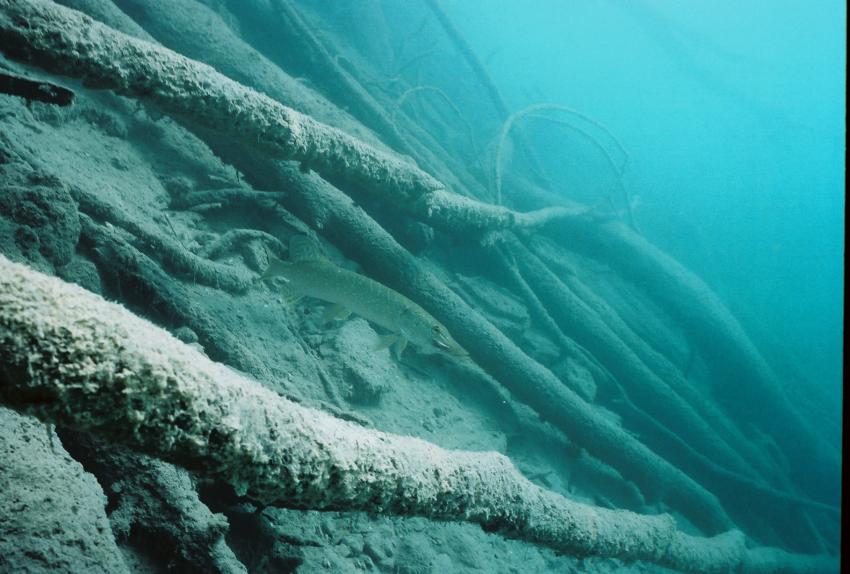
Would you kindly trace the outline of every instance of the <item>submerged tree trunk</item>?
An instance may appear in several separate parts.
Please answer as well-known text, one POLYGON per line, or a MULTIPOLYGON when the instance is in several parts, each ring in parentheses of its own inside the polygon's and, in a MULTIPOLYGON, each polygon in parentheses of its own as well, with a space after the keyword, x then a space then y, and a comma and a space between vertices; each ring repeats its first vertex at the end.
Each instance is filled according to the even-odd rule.
POLYGON ((121 95, 137 97, 193 124, 214 129, 273 157, 301 162, 302 168, 314 170, 327 179, 361 191, 384 201, 393 201, 398 208, 426 221, 458 233, 511 228, 536 228, 554 220, 575 218, 577 211, 566 208, 551 208, 528 214, 520 214, 504 207, 485 204, 449 191, 445 185, 410 162, 371 146, 339 130, 316 121, 222 75, 210 67, 163 48, 118 32, 83 15, 50 2, 31 0, 18 1, 2 0, 1 5, 0 34, 10 56, 28 61, 58 73, 80 78, 90 87, 112 90, 121 95))
POLYGON ((626 511, 613 511, 579 504, 535 486, 517 472, 507 458, 497 453, 448 452, 421 440, 369 430, 291 402, 179 342, 168 333, 81 288, 41 274, 0 256, 0 396, 5 403, 49 421, 92 433, 188 467, 232 486, 238 494, 259 502, 299 508, 360 510, 476 522, 486 529, 570 553, 646 560, 690 572, 772 572, 772 562, 779 556, 786 571, 805 572, 832 567, 831 558, 790 555, 775 549, 746 550, 742 533, 734 531, 704 540, 678 532, 671 516, 642 516, 626 511))
MULTIPOLYGON (((213 121, 223 133, 253 134, 262 141, 258 148, 288 158, 317 154, 332 173, 358 173, 403 198, 441 184, 416 168, 281 105, 218 74, 210 68, 162 48, 123 35, 74 12, 45 1, 28 0, 8 9, 0 24, 4 36, 16 40, 14 53, 44 65, 91 80, 97 78, 100 86, 148 99, 181 117, 206 125, 213 121)), ((400 255, 387 259, 381 272, 405 275, 406 290, 416 289, 426 308, 439 304, 443 311, 439 315, 488 371, 555 425, 580 438, 589 450, 625 472, 647 492, 669 501, 707 531, 716 532, 729 527, 730 521, 715 497, 681 472, 594 411, 545 369, 533 361, 471 309, 449 314, 446 301, 462 302, 445 287, 427 284, 430 276, 404 262, 403 249, 390 239, 390 247, 400 255)), ((486 205, 440 190, 441 206, 462 205, 460 216, 454 211, 445 221, 459 221, 467 213, 479 214, 488 210, 509 210, 486 205)), ((350 235, 356 235, 372 221, 368 216, 344 213, 350 235)), ((375 223, 376 232, 367 236, 373 250, 387 234, 375 223)), ((334 200, 325 209, 346 205, 334 200)), ((317 178, 315 185, 328 185, 317 178)))
POLYGON ((838 506, 840 498, 840 454, 831 450, 811 429, 811 421, 803 419, 785 395, 777 379, 740 324, 712 290, 697 276, 624 225, 614 222, 590 225, 575 219, 573 224, 549 228, 549 232, 579 252, 604 260, 619 273, 641 287, 653 299, 658 301, 684 327, 694 345, 705 358, 715 380, 715 394, 725 409, 739 418, 767 431, 793 460, 792 478, 808 497, 832 506, 838 506), (805 461, 807 469, 800 468, 805 461))
MULTIPOLYGON (((650 517, 580 505, 530 484, 502 456, 447 452, 423 442, 359 429, 255 388, 252 383, 183 349, 154 348, 108 337, 140 321, 124 314, 112 319, 71 314, 55 339, 43 338, 45 321, 61 323, 49 297, 68 288, 3 261, 0 283, 0 396, 19 408, 194 467, 261 502, 300 508, 363 510, 473 521, 488 529, 565 552, 648 560, 688 571, 828 571, 834 566, 827 557, 801 557, 770 548, 746 549, 727 512, 742 497, 755 497, 751 509, 736 505, 738 526, 764 544, 777 545, 774 526, 788 548, 819 552, 796 528, 809 509, 828 515, 824 533, 836 514, 838 460, 778 389, 775 377, 730 312, 702 281, 632 231, 582 206, 558 200, 526 214, 473 199, 453 159, 413 128, 402 131, 416 160, 397 156, 352 117, 299 84, 246 43, 222 15, 192 1, 121 0, 148 32, 174 49, 202 59, 223 73, 155 44, 130 37, 46 0, 0 0, 0 46, 10 56, 83 81, 85 88, 108 89, 162 110, 196 132, 256 185, 281 191, 274 196, 373 276, 424 306, 450 329, 472 358, 519 401, 619 473, 629 486, 683 514, 711 538, 691 538, 677 531, 668 516, 650 517), (491 317, 478 312, 395 240, 377 221, 410 216, 455 241, 475 241, 473 252, 511 253, 510 280, 565 357, 582 363, 614 404, 583 394, 579 384, 491 317), (603 260, 619 277, 647 291, 631 298, 655 302, 685 334, 692 351, 704 360, 717 383, 711 390, 695 386, 669 357, 653 348, 670 330, 652 337, 634 325, 646 308, 618 315, 633 299, 594 293, 586 275, 561 277, 558 255, 568 251, 603 260), (792 457, 790 469, 779 464, 750 435, 766 429, 792 457), (215 32, 182 39, 181 28, 192 29, 193 10, 215 20, 215 32), (29 298, 16 290, 23 276, 45 288, 29 298), (557 241, 549 254, 527 235, 541 231, 557 241), (83 346, 82 359, 47 348, 61 339, 71 350, 83 346), (22 304, 33 310, 30 320, 18 316, 22 304), (742 380, 738 388, 723 383, 732 377, 742 380), (789 477, 806 490, 796 493, 789 477)), ((83 239, 106 274, 136 279, 163 313, 173 313, 196 332, 213 357, 266 380, 263 361, 248 342, 214 332, 204 306, 137 249, 151 248, 171 273, 237 294, 252 290, 251 272, 206 258, 239 238, 267 242, 265 254, 282 252, 281 241, 255 229, 231 230, 193 254, 179 240, 152 233, 121 211, 84 194, 73 197, 82 212, 132 232, 134 240, 83 215, 83 239)), ((352 111, 394 143, 394 118, 356 86, 356 69, 343 71, 291 3, 256 1, 286 23, 340 100, 353 99, 352 111)), ((242 186, 238 178, 229 188, 188 191, 173 198, 171 209, 200 211, 223 205, 255 207, 273 196, 242 186)), ((153 39, 110 2, 69 0, 135 36, 153 39)), ((71 291, 69 298, 100 309, 115 309, 71 291)), ((245 263, 254 272, 266 263, 263 255, 245 263)), ((144 325, 153 343, 163 335, 144 325)))

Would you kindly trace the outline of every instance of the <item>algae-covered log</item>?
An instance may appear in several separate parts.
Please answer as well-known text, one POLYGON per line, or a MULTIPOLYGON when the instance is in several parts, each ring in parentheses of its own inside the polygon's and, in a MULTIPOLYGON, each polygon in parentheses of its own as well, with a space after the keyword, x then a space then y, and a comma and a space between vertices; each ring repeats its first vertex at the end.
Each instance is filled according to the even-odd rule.
POLYGON ((689 339, 705 360, 715 383, 714 389, 719 402, 738 420, 743 420, 766 431, 792 460, 791 477, 805 496, 837 507, 840 500, 841 457, 813 431, 813 422, 804 418, 786 395, 778 378, 730 310, 702 279, 623 224, 612 221, 592 224, 574 218, 570 225, 551 227, 546 230, 577 252, 602 260, 619 274, 640 287, 682 325, 689 339))
POLYGON ((152 226, 139 223, 127 214, 118 205, 112 205, 78 189, 72 189, 71 191, 81 210, 91 216, 122 228, 131 234, 150 251, 155 252, 169 270, 199 283, 219 288, 232 293, 243 293, 250 287, 253 278, 245 272, 208 260, 189 251, 178 239, 174 239, 156 232, 152 226))
POLYGON ((156 262, 129 244, 113 228, 98 225, 85 214, 80 214, 80 220, 82 225, 81 242, 90 252, 93 259, 98 265, 105 280, 115 285, 123 285, 125 290, 125 302, 134 303, 142 300, 156 310, 157 316, 162 320, 189 327, 196 333, 203 347, 209 356, 255 376, 265 376, 269 374, 267 369, 256 355, 242 340, 219 326, 210 314, 193 300, 183 285, 173 279, 159 267, 156 262))
POLYGON ((632 480, 648 498, 662 500, 685 515, 706 532, 714 533, 729 528, 731 521, 715 496, 592 407, 566 386, 550 371, 529 357, 486 319, 473 309, 400 245, 374 220, 337 189, 314 175, 306 176, 294 169, 280 168, 276 175, 279 179, 275 183, 290 189, 292 208, 298 216, 320 229, 351 258, 361 263, 370 275, 398 290, 421 305, 443 322, 476 362, 510 391, 512 395, 532 408, 543 418, 562 430, 573 440, 632 480))
POLYGON ((763 571, 820 571, 834 569, 832 557, 792 555, 773 549, 747 550, 742 533, 733 531, 711 538, 694 538, 678 531, 671 516, 650 516, 586 506, 536 486, 520 475, 507 458, 496 453, 448 451, 421 440, 373 431, 296 404, 184 345, 163 330, 81 288, 44 275, 0 256, 0 401, 47 421, 100 435, 116 443, 137 448, 231 485, 239 494, 262 503, 301 508, 357 510, 476 522, 486 529, 577 555, 596 555, 645 560, 692 572, 763 571))
POLYGON ((448 192, 445 185, 409 161, 375 148, 339 130, 316 121, 222 75, 210 67, 164 48, 114 30, 80 13, 46 0, 0 0, 0 46, 11 57, 24 60, 58 73, 80 78, 90 87, 111 90, 118 94, 138 98, 192 124, 214 129, 238 142, 274 157, 299 161, 302 165, 343 186, 393 202, 400 208, 430 222, 460 232, 463 226, 478 232, 507 227, 536 227, 555 218, 575 216, 571 211, 547 210, 543 215, 517 213, 507 209, 488 205, 448 192), (442 192, 438 198, 428 199, 436 192, 442 192))

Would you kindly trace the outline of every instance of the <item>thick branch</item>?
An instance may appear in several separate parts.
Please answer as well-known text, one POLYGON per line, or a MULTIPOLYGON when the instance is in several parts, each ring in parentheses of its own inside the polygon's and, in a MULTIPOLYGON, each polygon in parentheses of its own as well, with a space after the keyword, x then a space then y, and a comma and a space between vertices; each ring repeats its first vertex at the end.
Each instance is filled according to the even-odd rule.
POLYGON ((279 169, 274 185, 290 189, 293 210, 297 215, 323 231, 326 237, 342 248, 346 255, 362 264, 369 274, 415 300, 442 321, 478 364, 501 383, 519 400, 524 402, 578 444, 634 481, 648 498, 661 499, 684 514, 705 531, 714 533, 728 528, 731 522, 715 497, 690 478, 599 413, 563 384, 547 369, 528 356, 438 279, 429 270, 394 241, 388 233, 337 189, 315 176, 306 176, 293 169, 279 169))
POLYGON ((832 450, 812 429, 812 422, 803 418, 782 390, 783 386, 737 320, 714 292, 696 275, 642 237, 617 222, 591 224, 575 218, 569 225, 548 228, 549 232, 576 251, 604 261, 620 274, 642 288, 680 323, 694 345, 702 354, 717 384, 715 390, 724 406, 736 419, 749 421, 768 432, 792 460, 792 477, 808 496, 834 507, 839 502, 840 454, 832 450))
POLYGON ((79 203, 80 210, 93 217, 125 229, 150 251, 154 251, 170 270, 200 283, 222 289, 231 293, 244 293, 250 286, 253 280, 248 273, 201 257, 189 251, 176 239, 171 239, 155 232, 126 213, 119 207, 107 203, 86 192, 76 189, 71 189, 72 194, 79 203))
POLYGON ((519 269, 527 276, 559 324, 573 335, 579 343, 601 361, 628 390, 638 404, 651 411, 664 424, 693 443, 694 447, 711 459, 740 473, 749 474, 753 472, 750 464, 727 444, 696 410, 669 386, 669 381, 661 378, 647 366, 627 343, 628 339, 636 339, 621 323, 619 317, 605 309, 598 308, 605 303, 581 298, 569 288, 532 253, 515 239, 512 244, 519 269))
POLYGON ((124 297, 129 298, 131 293, 150 309, 157 311, 159 319, 178 326, 187 326, 197 334, 199 341, 209 356, 255 376, 268 376, 269 372, 260 359, 236 337, 222 327, 201 307, 196 304, 181 284, 162 270, 157 263, 123 240, 115 230, 98 225, 85 214, 80 214, 82 228, 81 243, 91 250, 91 255, 104 276, 120 289, 126 290, 124 297))
POLYGON ((213 129, 239 143, 280 159, 296 160, 329 180, 395 204, 415 217, 456 232, 464 230, 459 226, 470 223, 475 231, 505 227, 536 227, 555 218, 574 215, 556 210, 539 214, 523 214, 495 208, 447 191, 445 185, 410 162, 375 148, 341 131, 318 122, 222 75, 210 67, 153 44, 124 34, 47 0, 0 0, 0 44, 9 56, 31 62, 55 72, 83 79, 89 85, 144 100, 177 117, 196 125, 213 129), (429 195, 441 191, 440 200, 428 201, 429 195), (439 209, 428 209, 434 203, 439 203, 439 209))
POLYGON ((237 493, 258 501, 300 508, 360 510, 479 522, 484 528, 570 553, 646 560, 693 572, 725 572, 741 566, 749 571, 764 571, 765 565, 798 571, 835 568, 830 557, 789 555, 774 549, 747 550, 742 535, 735 530, 713 538, 695 538, 677 531, 673 519, 667 515, 647 516, 586 506, 539 488, 521 476, 506 458, 496 453, 447 451, 423 441, 369 430, 298 405, 198 353, 151 324, 81 288, 41 274, 0 256, 0 400, 43 419, 105 436, 111 440, 190 467, 233 486, 237 493))

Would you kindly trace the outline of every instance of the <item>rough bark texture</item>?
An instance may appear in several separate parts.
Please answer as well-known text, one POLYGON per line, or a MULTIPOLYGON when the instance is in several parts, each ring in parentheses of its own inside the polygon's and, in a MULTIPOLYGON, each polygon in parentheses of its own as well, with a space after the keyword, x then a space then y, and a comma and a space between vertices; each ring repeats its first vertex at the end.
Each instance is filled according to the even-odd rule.
MULTIPOLYGON (((555 435, 598 459, 612 480, 635 492, 629 500, 579 469, 572 456, 539 444, 543 435, 521 435, 570 475, 540 473, 509 436, 480 448, 505 452, 534 482, 608 508, 681 513, 712 539, 691 539, 673 531, 670 521, 584 507, 575 515, 559 496, 531 488, 503 458, 449 453, 378 433, 345 437, 371 452, 344 452, 327 447, 325 430, 292 431, 298 445, 265 447, 271 434, 305 421, 327 423, 330 435, 348 428, 285 402, 268 408, 242 402, 218 406, 218 397, 252 387, 243 380, 196 409, 197 388, 175 400, 171 386, 146 388, 129 397, 101 394, 97 383, 115 381, 92 359, 93 378, 75 387, 80 366, 57 352, 32 352, 27 364, 51 364, 72 380, 50 380, 39 395, 8 395, 78 426, 196 467, 245 491, 252 499, 308 508, 364 509, 476 521, 487 528, 575 555, 590 553, 651 560, 685 570, 764 571, 829 568, 828 559, 805 558, 767 547, 744 552, 738 527, 748 534, 747 546, 766 545, 815 554, 837 546, 839 456, 783 396, 780 382, 729 311, 700 279, 625 227, 561 198, 540 198, 524 180, 511 206, 531 213, 481 203, 480 183, 411 118, 400 117, 412 159, 398 157, 358 120, 377 126, 348 94, 317 80, 324 73, 369 86, 370 65, 347 46, 348 29, 331 33, 323 16, 284 2, 217 3, 194 0, 64 0, 108 24, 103 26, 46 0, 0 0, 0 46, 6 55, 75 78, 76 105, 63 109, 0 96, 4 112, 0 172, 8 173, 6 201, 0 201, 0 252, 119 299, 143 315, 173 327, 181 340, 202 345, 211 358, 243 370, 298 403, 309 383, 291 389, 285 381, 305 353, 318 352, 328 365, 348 366, 356 353, 323 355, 329 337, 313 334, 290 356, 275 346, 280 330, 264 327, 272 300, 250 282, 293 231, 321 236, 329 250, 360 263, 367 274, 416 300, 448 326, 478 364, 428 364, 444 382, 475 388, 484 377, 503 401, 555 435), (291 28, 306 69, 291 69, 247 36, 245 17, 291 28), (215 161, 194 161, 207 147, 175 142, 155 147, 138 128, 149 121, 163 125, 151 134, 191 131, 216 149, 215 161), (29 177, 14 177, 16 152, 43 166, 29 177), (480 255, 506 253, 506 274, 483 269, 480 255), (137 165, 151 165, 148 193, 125 174, 137 165), (290 448, 315 454, 293 473, 290 448), (291 417, 284 423, 258 423, 272 411, 291 417), (607 530, 607 516, 626 521, 621 530, 607 530), (455 471, 421 476, 433 463, 455 471), (136 142, 145 160, 138 162, 124 138, 136 142), (108 113, 92 102, 124 102, 108 113), (182 285, 173 275, 220 289, 182 285), (396 466, 389 475, 374 466, 389 460, 396 466), (76 153, 77 142, 93 144, 89 155, 76 153), (133 98, 135 104, 102 92, 104 88, 133 98), (334 93, 353 116, 329 103, 334 93), (229 328, 216 318, 238 313, 229 328), (122 202, 137 191, 141 207, 122 202), (147 411, 150 396, 167 403, 147 411), (180 120, 178 125, 152 111, 157 109, 180 120), (310 81, 331 93, 313 92, 310 81), (208 260, 220 253, 227 264, 208 260), (233 420, 250 422, 234 430, 233 420)), ((120 374, 121 383, 157 379, 157 366, 184 351, 156 351, 156 359, 121 341, 116 353, 148 366, 120 374)), ((306 379, 320 379, 329 400, 342 407, 336 386, 348 381, 318 364, 306 379)), ((3 67, 36 78, 44 72, 1 58, 3 67)), ((490 541, 544 556, 543 549, 494 538, 490 541)), ((171 379, 197 381, 207 363, 171 379)), ((8 371, 40 384, 38 369, 8 371)), ((305 305, 299 336, 315 325, 305 305)), ((472 391, 468 412, 488 403, 472 391)), ((0 303, 13 301, 0 276, 0 303)), ((420 436, 416 423, 391 429, 420 436)), ((485 538, 467 525, 429 525, 434 529, 463 528, 485 538)), ((479 450, 475 441, 442 443, 479 450)), ((102 344, 88 359, 113 352, 102 344)), ((79 322, 64 337, 95 323, 79 322)), ((373 515, 374 522, 406 521, 373 515)), ((348 412, 349 421, 368 420, 348 412)), ((431 420, 418 422, 431 433, 431 420)))
POLYGON ((591 226, 575 219, 572 225, 549 229, 553 234, 577 251, 602 259, 619 273, 644 289, 679 321, 703 356, 717 381, 716 392, 725 408, 739 419, 751 421, 774 437, 785 453, 793 458, 792 477, 808 497, 837 507, 840 497, 840 455, 829 448, 811 429, 811 422, 802 418, 783 392, 777 378, 737 320, 714 292, 697 276, 624 225, 614 222, 591 226), (805 471, 800 465, 809 462, 805 471))
POLYGON ((747 473, 751 468, 746 461, 718 436, 716 429, 710 427, 690 405, 668 386, 669 379, 662 379, 644 364, 620 334, 625 331, 615 313, 601 313, 596 309, 589 308, 587 299, 582 300, 571 290, 535 256, 516 242, 515 251, 518 266, 538 289, 557 321, 572 333, 581 346, 594 354, 627 389, 637 405, 651 404, 660 411, 659 421, 677 433, 688 437, 695 448, 709 458, 717 461, 728 468, 747 473))
MULTIPOLYGON (((76 429, 102 434, 112 440, 179 463, 232 485, 236 492, 259 502, 306 508, 363 510, 478 522, 488 529, 567 552, 647 560, 691 572, 768 571, 779 552, 774 549, 747 550, 742 535, 735 530, 706 540, 679 533, 671 516, 646 516, 585 506, 539 488, 522 477, 505 457, 494 453, 449 452, 421 440, 372 431, 291 402, 175 340, 170 334, 81 288, 41 274, 0 256, 0 398, 15 408, 76 429)), ((782 556, 783 571, 818 571, 835 567, 829 557, 782 556)))
POLYGON ((714 496, 626 432, 601 415, 559 380, 547 369, 529 357, 486 319, 468 305, 405 250, 370 217, 337 189, 315 176, 305 177, 294 169, 281 169, 278 173, 280 183, 290 189, 297 214, 325 232, 334 242, 344 247, 346 254, 363 265, 370 274, 415 300, 441 320, 480 366, 509 389, 516 398, 525 403, 589 451, 633 480, 650 499, 662 499, 709 532, 717 532, 730 527, 729 518, 714 496))
POLYGON ((370 146, 341 131, 316 121, 220 74, 210 67, 179 55, 167 49, 121 33, 78 13, 45 0, 4 1, 0 2, 0 37, 10 56, 28 61, 55 72, 83 79, 88 86, 109 89, 119 94, 139 98, 189 122, 214 129, 274 157, 299 161, 305 169, 313 169, 327 179, 386 200, 396 201, 399 207, 433 223, 459 232, 464 225, 474 231, 523 226, 536 227, 555 218, 575 216, 571 210, 547 210, 540 214, 520 214, 501 207, 484 204, 447 191, 445 185, 410 162, 370 146))
MULTIPOLYGON (((79 76, 121 93, 145 97, 179 116, 187 116, 204 124, 212 122, 222 131, 258 138, 260 148, 276 156, 305 161, 308 155, 335 173, 360 174, 404 196, 438 197, 438 207, 429 204, 428 213, 449 213, 442 218, 455 229, 464 222, 476 225, 481 218, 509 222, 515 218, 507 209, 494 206, 479 207, 478 202, 457 196, 457 205, 470 207, 452 211, 448 192, 430 193, 442 185, 411 165, 397 160, 228 79, 206 66, 156 46, 124 35, 53 3, 30 0, 20 3, 0 3, 6 9, 0 20, 3 38, 17 56, 33 60, 46 67, 79 76)), ((731 523, 715 497, 625 432, 598 415, 548 371, 530 360, 498 331, 471 311, 462 311, 446 318, 458 324, 448 326, 473 344, 485 367, 542 415, 570 433, 581 436, 589 450, 625 470, 646 491, 666 499, 711 533, 727 528, 731 523)), ((399 254, 388 260, 404 276, 409 270, 403 255, 410 257, 392 240, 389 246, 399 254)), ((461 301, 445 288, 436 290, 437 298, 461 301)), ((424 273, 414 266, 415 277, 408 285, 420 285, 424 273)), ((420 292, 435 293, 435 288, 429 285, 420 292)), ((382 237, 371 237, 372 245, 382 237)))

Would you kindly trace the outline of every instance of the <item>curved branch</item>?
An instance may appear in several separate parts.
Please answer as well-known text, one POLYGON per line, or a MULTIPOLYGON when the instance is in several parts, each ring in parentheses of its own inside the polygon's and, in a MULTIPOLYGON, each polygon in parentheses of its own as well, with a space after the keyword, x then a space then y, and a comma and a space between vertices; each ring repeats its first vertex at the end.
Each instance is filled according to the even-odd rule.
POLYGON ((244 271, 218 263, 192 253, 181 244, 178 239, 173 240, 153 231, 130 216, 119 207, 102 201, 91 194, 71 187, 71 192, 81 211, 91 216, 122 228, 131 234, 150 251, 154 251, 169 269, 195 281, 233 293, 244 293, 253 283, 252 277, 244 271))
POLYGON ((428 85, 420 85, 407 90, 397 99, 392 116, 393 121, 395 121, 396 114, 403 106, 407 99, 416 94, 428 92, 438 95, 450 108, 459 120, 463 124, 470 143, 470 150, 473 155, 480 160, 480 154, 477 147, 472 126, 452 100, 444 91, 437 87, 428 85))
POLYGON ((834 557, 793 555, 771 548, 747 550, 741 532, 732 531, 710 538, 693 537, 678 531, 670 515, 649 516, 583 505, 529 483, 502 454, 447 451, 421 440, 374 431, 298 405, 198 353, 151 324, 81 288, 44 275, 0 257, 0 398, 16 408, 52 422, 104 436, 111 440, 190 467, 203 474, 231 485, 237 493, 259 502, 299 508, 357 510, 476 522, 486 529, 573 554, 646 560, 690 572, 758 572, 778 570, 801 572, 835 568, 834 557))
POLYGON ((115 284, 136 293, 150 309, 156 309, 158 318, 178 326, 185 325, 195 331, 203 347, 210 357, 256 376, 269 376, 269 370, 257 356, 236 337, 217 323, 214 318, 195 303, 181 284, 173 279, 160 268, 158 264, 122 239, 115 229, 98 225, 85 214, 80 214, 82 230, 81 241, 91 252, 91 256, 105 276, 111 276, 115 284))
POLYGON ((533 227, 552 220, 556 212, 521 214, 479 202, 448 191, 444 184, 409 161, 371 146, 339 130, 316 121, 224 76, 208 66, 187 58, 163 47, 120 33, 82 14, 45 0, 0 0, 0 42, 9 56, 31 62, 55 72, 83 79, 88 86, 111 90, 118 94, 138 98, 178 118, 200 127, 213 129, 236 143, 250 147, 272 157, 298 161, 304 169, 311 169, 344 188, 371 195, 382 201, 390 201, 413 216, 454 232, 472 231, 478 233, 509 225, 533 227), (429 195, 442 191, 439 210, 428 210, 429 195), (478 226, 471 229, 457 228, 467 222, 478 226))
POLYGON ((627 191, 620 179, 628 161, 628 153, 616 137, 603 124, 589 116, 564 105, 542 103, 527 107, 511 115, 505 120, 498 136, 494 162, 494 179, 496 190, 496 203, 501 206, 502 200, 502 160, 504 143, 515 123, 526 116, 553 122, 573 130, 587 138, 602 154, 614 173, 618 176, 618 186, 622 194, 630 225, 634 226, 630 202, 627 191), (576 126, 560 120, 537 114, 542 111, 559 111, 579 118, 596 127, 607 135, 614 143, 624 158, 622 166, 618 168, 608 151, 594 138, 576 126))

